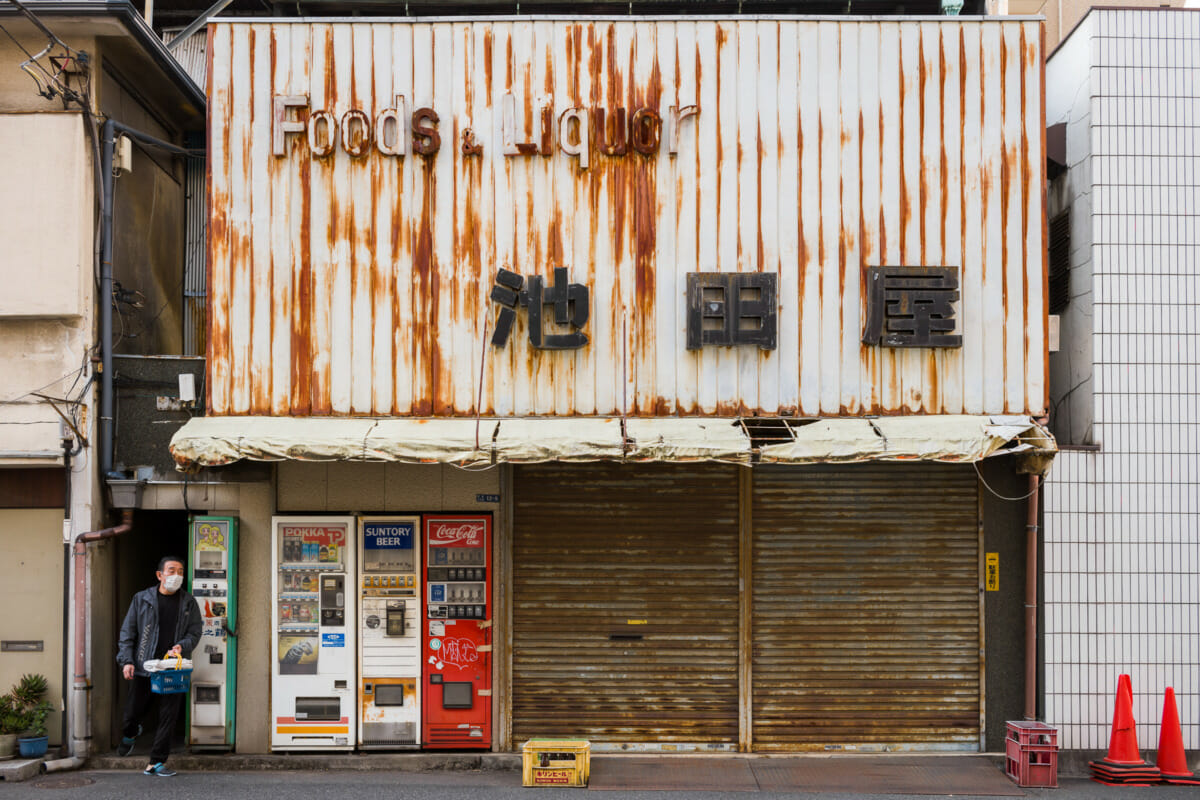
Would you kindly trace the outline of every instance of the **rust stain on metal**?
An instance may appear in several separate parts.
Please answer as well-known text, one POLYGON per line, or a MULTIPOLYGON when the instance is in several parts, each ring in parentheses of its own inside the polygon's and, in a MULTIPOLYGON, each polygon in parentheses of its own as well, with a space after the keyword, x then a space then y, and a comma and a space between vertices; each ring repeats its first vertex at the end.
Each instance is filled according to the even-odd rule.
MULTIPOLYGON (((948 206, 949 185, 946 179, 948 166, 948 156, 945 141, 941 138, 939 147, 941 180, 939 181, 940 195, 940 240, 943 264, 946 260, 947 234, 947 217, 946 210, 948 206)), ((939 41, 938 54, 939 60, 939 96, 942 100, 939 104, 939 131, 945 131, 947 122, 945 117, 946 99, 947 64, 945 56, 945 49, 939 41)), ((943 29, 939 25, 939 40, 943 29)), ((961 134, 958 148, 962 149, 961 134)))
POLYGON ((426 172, 421 186, 415 188, 424 195, 412 253, 413 281, 413 374, 414 394, 412 404, 412 414, 419 416, 429 416, 433 409, 432 395, 435 387, 433 363, 432 319, 437 300, 435 284, 436 280, 432 251, 431 206, 434 200, 433 177, 426 172))
POLYGON ((907 230, 912 211, 909 199, 909 194, 905 169, 905 152, 904 111, 906 100, 906 87, 903 66, 903 54, 904 48, 903 37, 898 37, 898 48, 897 71, 900 76, 898 83, 898 108, 897 112, 898 136, 899 186, 900 212, 898 226, 898 244, 901 259, 907 259, 907 230))
POLYGON ((512 36, 508 36, 506 39, 505 83, 504 88, 508 90, 512 89, 514 85, 514 66, 512 36))
MULTIPOLYGON (((982 160, 979 172, 979 198, 980 218, 982 222, 981 229, 987 231, 989 211, 988 201, 992 193, 992 167, 986 158, 982 160)), ((979 117, 981 126, 983 121, 987 116, 987 74, 985 70, 979 69, 979 117)), ((988 262, 987 258, 980 258, 979 263, 979 278, 986 286, 988 270, 988 262)))
MULTIPOLYGON (((1030 229, 1029 210, 1032 176, 1029 169, 1030 160, 1029 155, 1030 144, 1023 116, 1028 107, 1027 86, 1026 78, 1032 69, 1031 58, 1032 48, 1027 45, 1024 25, 1021 25, 1019 38, 1020 52, 1024 67, 1020 72, 1020 105, 1022 121, 1021 130, 1020 153, 1022 217, 1021 257, 1020 266, 1023 271, 1029 262, 1028 235, 1030 229)), ((1024 293, 1022 306, 1023 318, 1023 364, 1030 364, 1029 356, 1030 340, 1029 330, 1030 326, 1029 311, 1031 304, 1030 290, 1032 281, 1026 279, 1022 281, 1024 293)), ((1026 406, 1031 405, 1027 399, 1026 406)))
MULTIPOLYGON (((920 230, 918 237, 919 243, 919 263, 927 264, 927 238, 924 231, 924 223, 927 211, 928 178, 923 145, 927 134, 926 117, 926 100, 925 93, 928 76, 925 59, 924 35, 918 35, 918 118, 919 122, 918 147, 918 165, 919 183, 918 196, 919 210, 918 223, 920 230)), ((936 135, 940 136, 940 130, 936 135)))
MULTIPOLYGON (((1001 133, 1000 151, 1000 224, 1004 233, 1000 236, 1001 244, 1001 274, 1000 279, 1002 307, 1005 311, 1005 320, 1007 324, 1008 298, 1008 239, 1006 227, 1009 223, 1009 197, 1010 171, 1009 144, 1001 133)), ((1000 59, 999 57, 1001 119, 1005 119, 1008 112, 1008 96, 1005 71, 1005 65, 1007 58, 1007 50, 1005 38, 1001 34, 1000 39, 1000 59)), ((1007 359, 1004 359, 1005 371, 1005 382, 1007 382, 1007 359)), ((1004 344, 1007 345, 1007 337, 1002 337, 1004 344)))
POLYGON ((611 117, 607 117, 607 109, 600 107, 592 110, 594 122, 594 137, 598 145, 600 152, 610 156, 622 156, 627 153, 628 145, 628 129, 626 117, 626 110, 623 106, 612 109, 611 117))
POLYGON ((483 34, 484 69, 486 96, 490 98, 493 94, 493 59, 494 37, 491 27, 484 27, 483 34))

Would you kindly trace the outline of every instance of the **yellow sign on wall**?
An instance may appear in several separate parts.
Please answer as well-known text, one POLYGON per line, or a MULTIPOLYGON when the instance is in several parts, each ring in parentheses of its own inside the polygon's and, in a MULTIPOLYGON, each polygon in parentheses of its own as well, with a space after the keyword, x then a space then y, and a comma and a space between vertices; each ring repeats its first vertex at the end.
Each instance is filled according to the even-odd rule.
POLYGON ((985 558, 985 569, 986 591, 999 591, 999 555, 995 552, 987 552, 985 558))

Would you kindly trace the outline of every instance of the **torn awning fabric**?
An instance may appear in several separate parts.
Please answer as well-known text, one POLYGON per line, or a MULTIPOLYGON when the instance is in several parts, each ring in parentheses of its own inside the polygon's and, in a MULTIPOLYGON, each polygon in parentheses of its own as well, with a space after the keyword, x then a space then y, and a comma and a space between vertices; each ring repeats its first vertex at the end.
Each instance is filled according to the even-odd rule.
POLYGON ((873 461, 922 461, 972 462, 996 455, 1015 453, 1030 459, 1043 471, 1057 450, 1052 436, 1029 416, 932 415, 870 418, 784 419, 788 439, 758 444, 738 418, 691 417, 649 418, 591 417, 531 418, 486 418, 204 417, 192 418, 172 438, 169 448, 180 469, 221 466, 240 461, 343 461, 452 464, 469 468, 501 463, 535 463, 551 461, 624 461, 762 463, 792 464, 873 461))

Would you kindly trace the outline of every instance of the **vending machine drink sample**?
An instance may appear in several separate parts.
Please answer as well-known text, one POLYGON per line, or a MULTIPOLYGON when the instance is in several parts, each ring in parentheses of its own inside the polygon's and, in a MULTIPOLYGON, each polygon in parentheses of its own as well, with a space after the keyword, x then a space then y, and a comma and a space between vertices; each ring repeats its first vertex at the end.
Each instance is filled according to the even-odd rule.
POLYGON ((490 515, 428 515, 423 518, 425 539, 426 605, 422 653, 423 680, 422 685, 422 737, 425 748, 489 748, 491 743, 492 635, 490 515))
POLYGON ((193 750, 229 750, 233 748, 235 732, 237 636, 237 519, 230 517, 197 516, 191 518, 189 528, 189 586, 200 607, 203 621, 202 637, 192 655, 194 667, 188 706, 188 742, 193 750))
POLYGON ((353 636, 355 621, 353 547, 347 547, 355 530, 354 517, 274 517, 272 522, 275 586, 273 624, 272 728, 271 745, 274 750, 349 750, 355 746, 357 724, 353 636))
POLYGON ((419 582, 419 517, 364 517, 359 520, 360 606, 359 638, 360 718, 358 742, 361 747, 398 749, 416 747, 420 741, 421 616, 419 582))

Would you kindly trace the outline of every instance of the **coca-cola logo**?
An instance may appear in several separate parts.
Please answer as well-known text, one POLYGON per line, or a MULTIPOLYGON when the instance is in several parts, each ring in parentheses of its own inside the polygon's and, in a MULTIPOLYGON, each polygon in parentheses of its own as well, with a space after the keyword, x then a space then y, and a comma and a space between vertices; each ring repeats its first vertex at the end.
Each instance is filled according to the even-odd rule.
POLYGON ((475 663, 479 660, 477 648, 474 642, 468 639, 460 638, 443 638, 442 646, 438 656, 441 661, 459 668, 463 668, 475 663))
POLYGON ((458 523, 435 524, 431 526, 429 539, 431 544, 437 544, 441 545, 461 542, 471 544, 481 544, 485 533, 485 525, 481 522, 462 522, 458 523))

